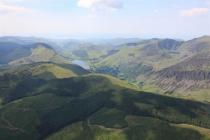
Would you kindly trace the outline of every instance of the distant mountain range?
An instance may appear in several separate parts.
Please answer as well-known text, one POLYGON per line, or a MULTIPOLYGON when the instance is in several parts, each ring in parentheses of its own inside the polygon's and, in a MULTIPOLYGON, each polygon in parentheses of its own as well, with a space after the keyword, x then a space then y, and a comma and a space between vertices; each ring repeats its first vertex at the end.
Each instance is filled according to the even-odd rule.
POLYGON ((207 36, 202 37, 187 41, 181 41, 169 39, 154 39, 142 41, 138 43, 130 44, 126 44, 115 51, 115 53, 106 57, 95 64, 97 71, 102 72, 110 73, 120 78, 128 80, 137 84, 144 90, 151 91, 158 93, 162 93, 176 96, 181 97, 192 98, 198 100, 204 100, 208 101, 210 99, 207 91, 210 89, 210 60, 210 37, 207 36))
POLYGON ((179 97, 192 99, 202 101, 210 101, 210 95, 207 93, 210 88, 210 36, 204 36, 187 41, 172 39, 156 39, 158 38, 144 40, 135 38, 125 39, 84 40, 75 40, 71 39, 61 40, 54 40, 29 37, 31 38, 23 37, 0 37, 0 64, 3 65, 7 64, 12 65, 29 64, 35 62, 70 63, 76 60, 83 61, 88 64, 92 70, 101 73, 109 74, 138 85, 141 90, 147 91, 179 97))

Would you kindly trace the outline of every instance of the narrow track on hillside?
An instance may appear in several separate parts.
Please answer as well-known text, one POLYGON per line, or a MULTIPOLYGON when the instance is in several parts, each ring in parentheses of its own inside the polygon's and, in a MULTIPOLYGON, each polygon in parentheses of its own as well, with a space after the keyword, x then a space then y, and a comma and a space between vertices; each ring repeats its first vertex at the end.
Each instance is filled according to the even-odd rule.
POLYGON ((24 129, 20 128, 17 127, 13 125, 10 121, 6 119, 4 114, 2 114, 0 119, 6 124, 5 127, 13 131, 21 132, 22 133, 26 133, 26 131, 24 129))

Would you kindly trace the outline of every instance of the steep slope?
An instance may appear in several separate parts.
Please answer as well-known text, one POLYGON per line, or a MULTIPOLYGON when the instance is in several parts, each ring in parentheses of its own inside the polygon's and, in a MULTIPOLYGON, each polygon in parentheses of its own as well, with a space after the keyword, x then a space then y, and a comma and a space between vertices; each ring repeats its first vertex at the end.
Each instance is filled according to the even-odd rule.
POLYGON ((24 45, 16 44, 18 43, 5 42, 1 43, 0 41, 0 65, 3 64, 8 64, 8 63, 17 59, 21 59, 20 58, 29 56, 31 54, 30 49, 30 48, 24 45))
POLYGON ((198 38, 184 43, 182 47, 180 47, 180 51, 184 57, 184 59, 180 62, 174 65, 157 72, 157 76, 155 78, 155 83, 163 90, 173 95, 174 94, 179 93, 179 95, 183 94, 183 96, 191 96, 195 99, 199 99, 203 98, 203 100, 209 100, 208 92, 207 92, 210 88, 210 37, 205 36, 205 37, 198 38))
POLYGON ((85 139, 87 140, 109 138, 113 140, 119 139, 124 140, 136 140, 141 138, 155 140, 162 140, 172 138, 176 139, 177 137, 181 140, 185 140, 186 137, 192 140, 203 140, 206 138, 198 132, 194 130, 174 127, 168 123, 185 123, 210 128, 209 120, 210 114, 210 105, 191 101, 171 98, 144 92, 135 91, 114 85, 108 78, 98 75, 91 75, 89 76, 75 77, 63 79, 58 79, 46 80, 29 77, 21 78, 21 82, 27 87, 21 90, 21 86, 10 95, 10 100, 0 108, 0 139, 9 140, 13 139, 14 140, 19 139, 23 140, 32 139, 30 140, 44 139, 54 133, 49 139, 62 139, 60 138, 55 138, 61 135, 65 137, 69 140, 85 139), (18 94, 18 98, 13 98, 18 94), (69 135, 74 135, 71 137, 67 137, 69 135), (26 85, 30 82, 30 86, 26 85))
POLYGON ((51 62, 62 63, 66 62, 65 59, 56 53, 53 48, 46 44, 40 43, 36 43, 31 46, 31 52, 30 56, 24 57, 17 60, 13 61, 9 63, 10 65, 19 64, 28 64, 36 62, 51 62))
POLYGON ((30 38, 12 37, 0 37, 0 65, 4 65, 9 64, 13 65, 14 64, 27 64, 35 62, 49 62, 64 63, 68 62, 68 60, 57 53, 51 45, 54 46, 54 43, 50 42, 49 40, 38 38, 30 38), (42 41, 46 43, 39 43, 39 41, 42 41))
POLYGON ((177 49, 179 48, 182 43, 182 41, 178 41, 170 39, 150 39, 152 40, 148 40, 142 41, 138 43, 127 44, 123 47, 119 49, 119 51, 112 55, 107 57, 96 65, 97 69, 96 70, 100 72, 106 72, 113 73, 113 75, 117 75, 123 78, 127 79, 131 81, 136 80, 135 78, 136 78, 140 75, 148 74, 154 71, 165 68, 171 65, 176 62, 175 56, 178 55, 177 49))
POLYGON ((17 66, 10 66, 2 67, 0 70, 0 97, 2 102, 7 102, 21 97, 24 95, 26 95, 26 91, 29 90, 34 92, 35 91, 39 89, 34 88, 34 86, 43 84, 43 81, 53 79, 60 79, 78 76, 89 74, 89 71, 85 70, 82 68, 76 65, 66 64, 61 64, 63 65, 52 63, 37 63, 33 64, 17 66), (33 80, 30 79, 35 79, 33 80))
POLYGON ((208 92, 210 88, 210 81, 209 77, 210 73, 210 36, 204 36, 192 40, 186 41, 180 41, 169 39, 157 39, 145 40, 138 43, 132 43, 126 44, 121 48, 115 54, 108 56, 103 60, 99 61, 99 63, 96 63, 96 71, 103 73, 107 73, 129 81, 135 83, 137 83, 142 90, 150 91, 160 93, 202 101, 210 101, 210 96, 208 92))

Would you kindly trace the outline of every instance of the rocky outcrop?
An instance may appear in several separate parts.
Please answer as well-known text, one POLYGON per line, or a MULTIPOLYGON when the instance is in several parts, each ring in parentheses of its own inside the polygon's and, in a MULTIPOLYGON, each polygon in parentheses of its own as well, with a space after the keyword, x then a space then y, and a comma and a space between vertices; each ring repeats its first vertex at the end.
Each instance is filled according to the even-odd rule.
POLYGON ((159 72, 158 73, 155 80, 155 84, 165 91, 168 92, 172 93, 178 91, 178 90, 187 91, 197 89, 201 89, 199 88, 205 89, 210 88, 210 72, 206 71, 176 71, 169 69, 164 70, 159 72))
POLYGON ((171 50, 175 50, 180 47, 180 45, 184 42, 180 41, 179 41, 171 39, 165 39, 158 42, 158 44, 159 48, 162 49, 171 50))
POLYGON ((162 78, 173 78, 177 80, 177 81, 188 80, 194 80, 198 81, 205 80, 210 80, 210 72, 204 71, 178 71, 168 70, 164 70, 160 72, 158 76, 162 78))

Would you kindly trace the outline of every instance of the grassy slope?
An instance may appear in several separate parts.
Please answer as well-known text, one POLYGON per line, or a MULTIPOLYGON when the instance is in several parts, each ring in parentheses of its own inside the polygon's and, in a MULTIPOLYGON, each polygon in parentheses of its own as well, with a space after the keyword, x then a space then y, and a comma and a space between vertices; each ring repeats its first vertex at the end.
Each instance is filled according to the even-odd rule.
POLYGON ((120 65, 124 63, 125 64, 139 63, 143 63, 146 65, 152 65, 155 70, 159 70, 167 67, 177 63, 178 61, 179 54, 173 53, 171 51, 164 49, 158 48, 157 44, 162 40, 149 40, 151 41, 146 41, 134 47, 124 47, 119 50, 120 51, 113 55, 112 55, 101 61, 98 65, 99 66, 110 66, 115 67, 120 65))
POLYGON ((208 129, 196 126, 192 125, 184 124, 174 124, 176 125, 172 125, 180 128, 183 128, 192 129, 197 131, 204 135, 206 138, 206 139, 210 139, 210 129, 208 129))
POLYGON ((148 65, 152 65, 155 71, 156 70, 160 70, 176 64, 193 56, 202 53, 209 53, 210 49, 210 43, 209 39, 210 37, 206 36, 204 37, 203 37, 188 41, 182 44, 179 45, 181 45, 178 49, 174 51, 158 48, 157 45, 160 40, 152 40, 144 42, 134 47, 124 47, 119 50, 120 51, 115 54, 110 56, 103 60, 99 63, 99 66, 118 66, 123 63, 127 64, 136 62, 137 63, 141 62, 148 65))
POLYGON ((81 122, 68 126, 54 134, 48 137, 46 140, 100 140, 137 140, 141 139, 144 140, 169 140, 167 139, 175 140, 179 139, 180 140, 197 140, 201 139, 205 140, 209 140, 209 136, 205 137, 199 134, 194 130, 172 126, 163 121, 156 119, 144 117, 127 116, 126 119, 129 125, 128 127, 123 129, 119 129, 107 128, 103 126, 87 124, 87 122, 81 122))
POLYGON ((91 126, 84 123, 86 122, 80 122, 69 126, 54 134, 46 139, 47 140, 82 140, 109 140, 107 139, 112 140, 110 139, 117 140, 126 140, 126 135, 116 130, 112 130, 108 129, 108 131, 106 128, 102 128, 99 126, 91 126))
POLYGON ((90 72, 76 65, 68 64, 60 64, 44 62, 41 63, 37 63, 24 65, 18 66, 12 66, 4 68, 1 68, 1 70, 0 75, 4 74, 19 75, 21 76, 22 75, 30 73, 30 75, 35 76, 43 76, 48 73, 50 73, 56 78, 68 78, 74 76, 87 74, 90 72))
POLYGON ((66 69, 58 66, 54 64, 43 64, 45 65, 41 65, 37 67, 32 70, 32 73, 34 76, 39 75, 43 73, 48 72, 52 73, 56 78, 67 78, 75 76, 76 76, 78 75, 69 69, 66 69))
MULTIPOLYGON (((96 66, 99 67, 107 66, 113 68, 119 68, 120 73, 123 77, 131 82, 137 83, 141 88, 141 90, 163 94, 168 91, 167 90, 157 86, 158 81, 156 79, 156 74, 152 75, 149 70, 141 65, 137 65, 142 62, 144 65, 153 67, 152 72, 157 71, 174 65, 178 65, 171 70, 173 70, 184 71, 194 71, 203 70, 208 72, 210 68, 209 56, 210 52, 210 37, 206 36, 199 38, 184 42, 175 52, 177 53, 166 52, 160 49, 153 51, 154 49, 158 49, 152 47, 147 50, 144 47, 148 48, 147 43, 143 44, 133 47, 125 47, 115 54, 110 56, 103 60, 96 66), (148 50, 155 53, 154 54, 146 55, 148 50), (150 74, 146 75, 145 71, 148 71, 150 74), (163 55, 166 53, 168 55, 163 55)), ((173 94, 168 94, 168 95, 187 99, 191 99, 199 101, 205 101, 210 102, 209 88, 203 89, 208 86, 205 85, 208 81, 201 81, 196 83, 194 89, 188 90, 183 90, 182 88, 174 90, 173 94), (200 88, 196 87, 196 86, 204 84, 204 87, 200 88)), ((189 85, 193 82, 192 81, 188 81, 189 85)), ((169 86, 173 87, 173 84, 168 84, 169 86)), ((179 80, 174 82, 179 83, 179 80)), ((121 77, 119 75, 114 75, 121 77)), ((167 81, 166 86, 167 88, 167 81)))
POLYGON ((126 88, 135 90, 139 90, 138 86, 134 84, 132 84, 126 81, 124 81, 112 76, 104 74, 88 74, 90 75, 101 76, 106 78, 109 79, 112 84, 118 86, 126 88))
MULTIPOLYGON (((42 83, 34 86, 32 89, 40 89, 32 94, 31 95, 31 90, 27 89, 26 93, 28 97, 22 96, 20 100, 16 100, 5 105, 0 110, 0 138, 5 140, 18 139, 24 140, 29 138, 33 140, 45 137, 73 123, 86 120, 89 118, 89 124, 91 127, 96 125, 96 127, 100 126, 102 132, 99 132, 99 137, 103 135, 105 137, 111 135, 117 135, 118 131, 115 134, 115 131, 107 132, 111 129, 103 129, 106 127, 110 128, 114 130, 130 127, 121 135, 135 140, 144 136, 145 139, 151 135, 155 135, 153 140, 165 139, 169 137, 181 136, 179 137, 189 136, 196 140, 204 140, 199 133, 189 130, 183 131, 179 130, 175 133, 171 127, 167 125, 167 121, 175 123, 186 123, 210 127, 209 122, 209 111, 210 105, 177 99, 136 91, 113 85, 109 80, 103 76, 89 75, 91 76, 77 77, 66 79, 57 79, 42 83), (135 115, 141 117, 146 117, 158 118, 165 121, 163 123, 158 121, 144 120, 137 126, 130 125, 130 121, 127 117, 131 115, 135 115), (170 135, 157 135, 162 133, 167 130, 170 135), (151 122, 151 127, 145 123, 143 127, 141 125, 143 122, 151 122), (150 132, 151 129, 151 134, 144 135, 146 130, 146 132, 150 132), (157 128, 164 128, 159 131, 156 131, 157 128), (158 126, 154 126, 155 122, 157 122, 158 126), (136 135, 136 138, 132 138, 136 135)), ((86 130, 82 135, 78 139, 87 134, 86 130)), ((29 80, 33 83, 33 79, 29 80)), ((97 127, 96 131, 100 131, 97 127)))

